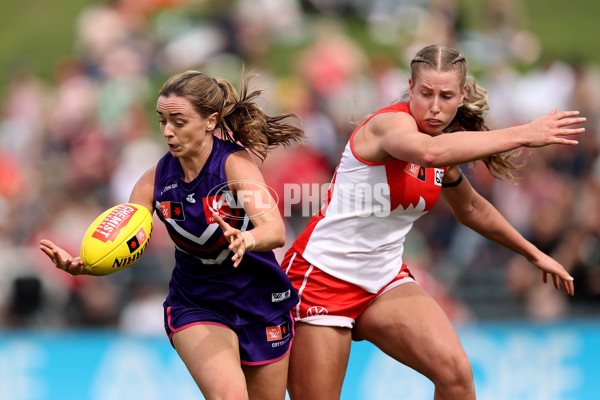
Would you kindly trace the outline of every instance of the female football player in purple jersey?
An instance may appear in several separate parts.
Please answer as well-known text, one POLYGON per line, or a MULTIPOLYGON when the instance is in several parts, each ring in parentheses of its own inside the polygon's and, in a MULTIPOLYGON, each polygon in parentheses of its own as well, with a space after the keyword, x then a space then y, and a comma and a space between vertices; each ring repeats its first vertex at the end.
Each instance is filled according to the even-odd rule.
MULTIPOLYGON (((270 148, 300 142, 304 136, 301 129, 285 121, 294 114, 267 116, 255 102, 261 91, 247 91, 251 75, 245 75, 239 96, 228 80, 212 78, 198 71, 188 71, 169 78, 160 91, 157 104, 157 113, 162 133, 168 145, 168 152, 138 180, 130 196, 131 201, 158 213, 175 245, 175 265, 169 285, 169 293, 164 303, 165 329, 173 345, 207 399, 284 399, 290 350, 294 329, 294 322, 290 311, 299 301, 289 280, 278 264, 272 250, 285 244, 285 228, 274 199, 249 151, 263 160, 270 148)), ((73 275, 88 274, 79 257, 74 257, 48 240, 41 240, 40 247, 58 267, 73 275)))

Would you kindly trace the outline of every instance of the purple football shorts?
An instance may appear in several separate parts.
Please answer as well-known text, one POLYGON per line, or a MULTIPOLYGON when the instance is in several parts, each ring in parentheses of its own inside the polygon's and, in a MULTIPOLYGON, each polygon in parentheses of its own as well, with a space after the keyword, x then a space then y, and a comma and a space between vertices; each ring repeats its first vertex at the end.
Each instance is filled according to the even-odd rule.
POLYGON ((260 322, 241 325, 233 325, 220 316, 205 310, 180 307, 167 307, 165 311, 165 327, 167 335, 171 341, 174 333, 199 324, 209 324, 226 327, 235 332, 238 337, 241 362, 246 365, 260 365, 275 362, 285 357, 290 350, 294 333, 294 320, 291 311, 286 311, 269 322, 260 322))

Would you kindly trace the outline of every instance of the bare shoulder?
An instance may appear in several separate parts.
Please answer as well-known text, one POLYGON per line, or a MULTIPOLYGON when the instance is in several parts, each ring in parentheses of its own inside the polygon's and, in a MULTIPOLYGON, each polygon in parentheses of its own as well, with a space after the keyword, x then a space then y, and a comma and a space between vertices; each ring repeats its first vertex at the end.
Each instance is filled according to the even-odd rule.
POLYGON ((156 165, 144 172, 144 173, 139 179, 135 186, 134 190, 138 187, 145 187, 146 189, 154 187, 156 170, 156 165))
POLYGON ((259 179, 261 181, 263 180, 262 175, 256 162, 246 150, 241 150, 228 155, 225 165, 225 169, 228 181, 241 180, 246 180, 250 179, 255 180, 259 179))
POLYGON ((410 114, 403 112, 385 112, 373 116, 365 125, 365 129, 373 135, 379 137, 384 136, 390 132, 406 131, 411 132, 418 131, 418 128, 414 119, 410 114))
POLYGON ((240 150, 230 154, 227 158, 225 166, 228 173, 230 169, 248 168, 258 168, 256 161, 252 157, 247 150, 243 149, 245 150, 240 150))
POLYGON ((375 115, 362 126, 356 133, 353 140, 354 150, 359 157, 366 161, 373 162, 379 162, 388 161, 395 158, 389 148, 389 144, 400 140, 405 146, 407 141, 402 141, 403 134, 418 132, 417 126, 413 118, 409 114, 402 112, 386 112, 375 115))
POLYGON ((154 190, 155 181, 156 165, 146 171, 140 178, 135 185, 131 193, 129 201, 135 203, 143 205, 151 211, 153 210, 153 206, 154 190))

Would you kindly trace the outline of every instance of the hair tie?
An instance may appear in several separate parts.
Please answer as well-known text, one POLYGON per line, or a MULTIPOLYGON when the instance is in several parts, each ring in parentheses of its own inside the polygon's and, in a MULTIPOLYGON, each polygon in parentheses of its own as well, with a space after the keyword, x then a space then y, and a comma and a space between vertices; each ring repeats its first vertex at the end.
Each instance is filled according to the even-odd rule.
POLYGON ((218 85, 218 83, 216 79, 215 78, 211 78, 211 79, 214 83, 218 85))

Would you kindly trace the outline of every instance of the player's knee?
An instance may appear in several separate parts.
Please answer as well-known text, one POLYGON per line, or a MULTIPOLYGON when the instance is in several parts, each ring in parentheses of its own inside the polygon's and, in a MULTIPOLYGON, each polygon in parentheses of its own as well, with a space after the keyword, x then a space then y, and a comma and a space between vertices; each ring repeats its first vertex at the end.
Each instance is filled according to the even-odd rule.
POLYGON ((468 394, 474 393, 473 375, 471 365, 466 355, 462 354, 455 354, 446 358, 439 366, 434 382, 436 389, 445 392, 457 394, 461 396, 455 398, 468 398, 468 394))
POLYGON ((302 397, 302 385, 292 380, 288 379, 287 388, 288 393, 290 397, 291 400, 303 398, 302 397))
POLYGON ((342 382, 337 379, 324 377, 322 379, 306 378, 306 376, 299 376, 292 373, 293 369, 291 369, 288 377, 287 386, 288 395, 291 400, 335 400, 340 399, 342 382))
POLYGON ((249 395, 245 381, 237 379, 229 379, 231 380, 216 378, 217 379, 203 380, 197 379, 193 372, 192 375, 202 393, 207 399, 230 400, 249 400, 249 395))
POLYGON ((308 400, 306 399, 315 400, 338 400, 341 396, 340 392, 333 391, 329 392, 325 390, 319 390, 315 388, 310 388, 305 385, 292 386, 288 386, 288 392, 290 400, 308 400))
POLYGON ((246 388, 221 387, 219 388, 211 388, 213 390, 203 391, 207 398, 213 399, 226 400, 248 400, 249 398, 246 388))

